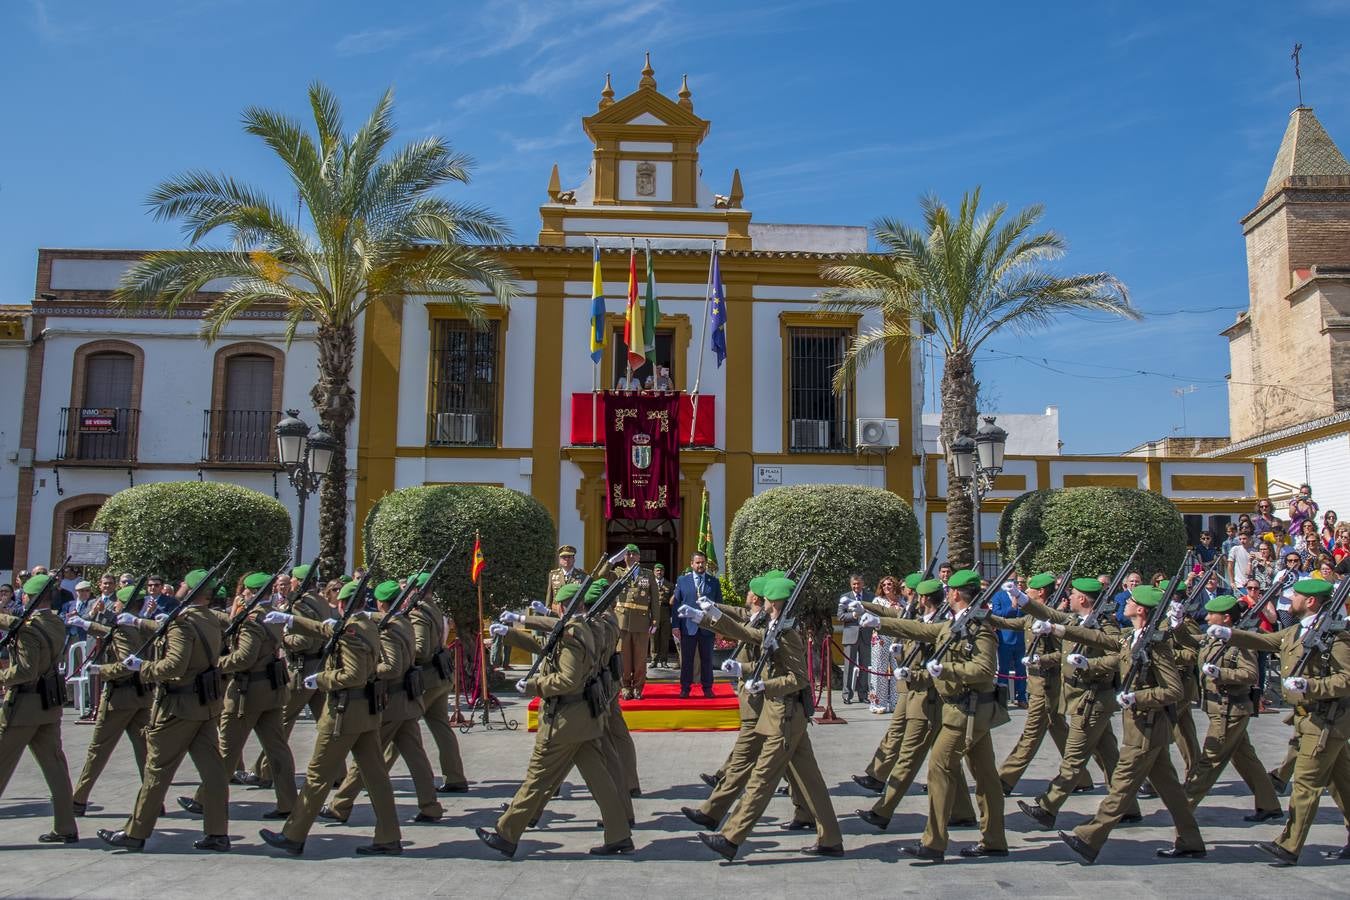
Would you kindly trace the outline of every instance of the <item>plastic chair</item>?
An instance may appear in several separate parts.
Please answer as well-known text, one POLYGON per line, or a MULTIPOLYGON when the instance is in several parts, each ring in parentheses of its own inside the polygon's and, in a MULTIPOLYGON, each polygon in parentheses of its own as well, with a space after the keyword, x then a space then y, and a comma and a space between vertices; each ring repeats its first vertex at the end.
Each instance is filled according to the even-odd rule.
POLYGON ((87 656, 88 650, 88 640, 82 642, 72 643, 68 650, 66 665, 66 671, 68 675, 68 683, 73 689, 75 708, 81 712, 88 708, 90 696, 89 676, 86 671, 76 675, 87 656))

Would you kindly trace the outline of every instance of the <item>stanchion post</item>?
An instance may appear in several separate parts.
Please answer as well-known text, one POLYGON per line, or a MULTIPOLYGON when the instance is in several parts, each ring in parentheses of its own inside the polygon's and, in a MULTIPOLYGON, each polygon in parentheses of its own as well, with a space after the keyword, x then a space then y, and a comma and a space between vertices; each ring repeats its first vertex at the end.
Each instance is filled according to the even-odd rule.
POLYGON ((831 631, 828 627, 823 631, 821 640, 822 654, 821 673, 825 680, 824 689, 826 701, 824 710, 821 715, 814 719, 816 724, 821 725, 847 724, 847 721, 835 714, 832 705, 832 684, 831 631))

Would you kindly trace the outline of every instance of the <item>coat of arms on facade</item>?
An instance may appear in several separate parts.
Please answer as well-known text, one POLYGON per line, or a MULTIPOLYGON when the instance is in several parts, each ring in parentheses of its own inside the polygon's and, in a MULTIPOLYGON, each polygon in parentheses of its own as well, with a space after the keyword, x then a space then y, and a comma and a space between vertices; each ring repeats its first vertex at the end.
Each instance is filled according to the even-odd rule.
POLYGON ((640 196, 654 196, 656 192, 656 168, 653 162, 639 162, 636 171, 636 193, 640 196))

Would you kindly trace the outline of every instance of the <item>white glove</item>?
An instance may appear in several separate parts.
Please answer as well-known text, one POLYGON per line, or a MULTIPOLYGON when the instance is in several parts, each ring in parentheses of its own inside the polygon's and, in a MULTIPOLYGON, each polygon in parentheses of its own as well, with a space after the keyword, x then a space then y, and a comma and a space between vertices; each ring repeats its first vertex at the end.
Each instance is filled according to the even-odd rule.
POLYGON ((734 659, 726 659, 720 669, 736 677, 740 677, 742 673, 742 666, 740 662, 734 659))
POLYGON ((746 683, 745 687, 748 692, 753 693, 762 693, 765 689, 765 684, 763 680, 759 679, 755 679, 746 683))
POLYGON ((88 630, 91 624, 89 621, 76 614, 72 614, 66 621, 68 625, 83 630, 88 630))
POLYGON ((321 623, 325 626, 331 627, 335 627, 339 624, 339 620, 335 618, 327 618, 321 623))
POLYGON ((858 624, 860 628, 875 628, 881 623, 881 618, 871 613, 863 613, 859 619, 858 624))
POLYGON ((101 670, 101 666, 98 664, 91 664, 86 666, 84 670, 86 675, 93 676, 98 675, 101 670))
POLYGON ((497 637, 504 636, 511 630, 509 626, 501 623, 492 623, 489 628, 490 635, 497 637))
POLYGON ((317 679, 318 675, 316 672, 305 677, 302 683, 305 688, 311 690, 317 690, 317 679))
POLYGON ((889 646, 889 651, 893 656, 897 656, 904 651, 904 646, 902 642, 892 642, 889 646))
POLYGON ((1020 590, 1009 591, 1009 595, 1015 604, 1019 609, 1024 607, 1030 600, 1029 596, 1020 590))
POLYGON ((1121 707, 1127 709, 1132 708, 1136 702, 1136 696, 1134 692, 1121 692, 1116 695, 1116 700, 1121 707))
POLYGON ((153 618, 157 625, 161 624, 168 619, 168 614, 164 613, 158 613, 153 618))
POLYGON ((535 614, 543 615, 548 613, 548 608, 542 601, 536 600, 532 600, 530 603, 530 608, 535 614))
POLYGON ((294 615, 281 611, 273 610, 267 612, 263 618, 263 624, 270 625, 275 625, 279 624, 288 627, 293 623, 294 615))
POLYGON ((1283 680, 1283 685, 1285 692, 1302 695, 1308 690, 1308 682, 1306 678, 1302 677, 1291 677, 1283 680))
POLYGON ((499 622, 510 625, 523 621, 524 617, 519 614, 509 611, 503 611, 499 617, 499 622))
POLYGON ((1206 631, 1208 637, 1219 640, 1225 641, 1231 638, 1232 634, 1232 630, 1229 626, 1215 625, 1210 625, 1206 631))
POLYGON ((681 606, 676 615, 680 618, 690 620, 697 624, 701 624, 704 618, 704 614, 703 610, 693 607, 687 606, 681 606))
POLYGON ((627 552, 626 549, 621 549, 608 559, 608 563, 612 566, 615 566, 624 561, 627 552))
POLYGON ((865 611, 861 601, 857 599, 851 599, 846 605, 847 610, 854 615, 863 615, 865 611))
POLYGON ((1067 663, 1074 669, 1085 669, 1089 664, 1088 660, 1084 655, 1077 653, 1071 653, 1065 658, 1067 663))
POLYGON ((528 683, 526 679, 521 679, 516 682, 515 687, 517 692, 523 695, 527 692, 528 683))
POLYGON ((1220 674, 1220 670, 1218 666, 1211 663, 1206 663, 1201 666, 1201 671, 1204 676, 1213 679, 1217 679, 1220 674))
POLYGON ((119 626, 130 626, 138 624, 140 620, 139 617, 127 612, 118 614, 116 621, 119 626))
POLYGON ((703 599, 699 599, 699 605, 708 620, 712 622, 716 622, 721 618, 722 614, 721 610, 713 602, 703 599))
POLYGON ((136 672, 140 671, 144 662, 140 657, 133 655, 129 655, 122 660, 123 664, 129 671, 136 672))
POLYGON ((942 664, 936 660, 930 660, 925 667, 931 676, 935 678, 941 677, 944 670, 942 664))
POLYGON ((906 666, 900 666, 895 671, 895 678, 899 681, 907 682, 912 680, 912 670, 906 666))
POLYGON ((1053 633, 1053 623, 1046 620, 1038 620, 1033 622, 1031 630, 1034 635, 1048 635, 1053 633))
POLYGON ((1029 666, 1035 663, 1039 659, 1039 655, 1028 655, 1022 657, 1021 661, 1024 666, 1029 666))

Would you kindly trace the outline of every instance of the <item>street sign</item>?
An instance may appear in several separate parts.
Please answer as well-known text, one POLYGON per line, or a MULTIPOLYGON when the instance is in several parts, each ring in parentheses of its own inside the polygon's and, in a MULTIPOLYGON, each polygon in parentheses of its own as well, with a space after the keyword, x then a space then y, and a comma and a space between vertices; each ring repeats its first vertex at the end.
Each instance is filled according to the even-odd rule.
POLYGON ((108 562, 109 532, 72 530, 67 532, 66 551, 72 565, 106 565, 108 562))
POLYGON ((757 483, 763 485, 782 485, 782 466, 772 466, 762 465, 757 467, 757 483))

